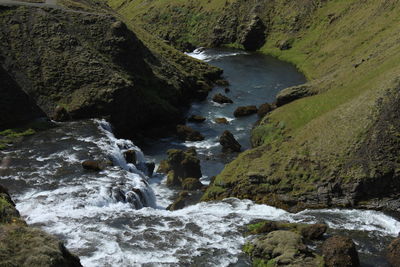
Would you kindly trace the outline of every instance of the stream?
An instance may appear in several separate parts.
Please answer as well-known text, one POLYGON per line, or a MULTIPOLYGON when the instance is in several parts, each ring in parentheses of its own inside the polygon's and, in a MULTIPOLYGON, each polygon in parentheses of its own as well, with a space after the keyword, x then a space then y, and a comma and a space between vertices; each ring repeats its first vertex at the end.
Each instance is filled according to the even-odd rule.
POLYGON ((145 162, 154 161, 157 165, 165 156, 166 149, 196 147, 201 161, 203 176, 201 180, 206 185, 211 177, 219 173, 232 158, 222 154, 218 141, 219 135, 225 130, 231 131, 245 149, 250 148, 249 135, 252 126, 257 119, 257 114, 235 120, 233 112, 237 106, 258 105, 273 101, 278 91, 286 87, 302 83, 306 80, 293 66, 268 56, 232 50, 213 50, 198 50, 189 55, 223 68, 225 77, 230 83, 230 92, 225 94, 233 100, 234 104, 220 105, 210 101, 213 95, 220 92, 224 94, 224 87, 217 87, 210 94, 207 100, 193 104, 187 115, 198 114, 208 118, 203 124, 187 124, 203 134, 207 138, 200 142, 184 142, 172 137, 159 140, 149 140, 140 148, 128 140, 117 139, 113 134, 111 125, 103 120, 89 120, 61 123, 56 127, 26 138, 9 150, 0 151, 0 183, 9 188, 21 214, 29 224, 54 234, 63 240, 68 248, 79 256, 83 266, 251 266, 251 260, 241 252, 241 248, 248 238, 243 235, 247 224, 260 219, 285 220, 290 222, 325 223, 330 227, 329 234, 339 234, 351 236, 357 245, 362 266, 388 266, 384 258, 384 249, 400 230, 400 222, 395 218, 378 211, 339 209, 307 210, 294 214, 270 206, 255 204, 251 201, 232 198, 216 202, 200 203, 172 212, 165 209, 179 192, 166 188, 164 175, 155 174, 150 178, 145 167, 145 162), (81 162, 87 159, 108 160, 114 163, 99 173, 82 170, 81 162), (134 150, 139 163, 135 165, 126 162, 122 153, 127 150, 134 150), (226 117, 230 123, 220 125, 213 122, 215 117, 226 117))

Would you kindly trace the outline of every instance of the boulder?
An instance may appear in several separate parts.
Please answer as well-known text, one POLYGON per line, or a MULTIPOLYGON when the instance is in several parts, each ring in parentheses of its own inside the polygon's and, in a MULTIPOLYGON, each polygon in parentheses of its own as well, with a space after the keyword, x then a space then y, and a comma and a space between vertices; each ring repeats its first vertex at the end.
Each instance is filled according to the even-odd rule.
POLYGON ((260 48, 264 45, 266 39, 265 35, 266 27, 261 19, 257 16, 253 16, 240 38, 240 42, 246 50, 254 51, 260 48))
POLYGON ((205 117, 198 115, 193 115, 189 117, 188 120, 190 122, 201 123, 205 121, 206 119, 205 117))
POLYGON ((126 160, 127 163, 130 163, 135 165, 137 163, 136 152, 135 150, 128 150, 124 152, 124 156, 126 160))
POLYGON ((234 116, 236 117, 240 117, 247 116, 257 113, 258 110, 256 106, 252 105, 253 106, 242 106, 237 108, 234 112, 234 116))
POLYGON ((320 258, 313 254, 302 241, 302 237, 297 233, 290 231, 279 230, 271 232, 252 241, 243 249, 254 259, 258 259, 267 266, 266 262, 275 264, 270 266, 301 266, 316 267, 322 265, 320 258))
POLYGON ((230 91, 230 89, 229 88, 225 88, 224 91, 225 93, 229 93, 230 91))
POLYGON ((215 95, 214 95, 212 100, 217 103, 222 104, 229 103, 233 103, 233 101, 229 98, 228 97, 223 95, 219 93, 215 95))
POLYGON ((155 167, 155 163, 153 162, 146 162, 145 164, 147 169, 147 173, 149 177, 153 177, 152 176, 154 172, 155 167))
POLYGON ((82 162, 82 167, 87 170, 96 171, 100 171, 104 169, 103 163, 99 161, 95 160, 86 160, 82 162))
POLYGON ((204 136, 199 132, 185 125, 177 125, 176 129, 177 133, 179 139, 187 141, 200 141, 204 140, 204 136))
POLYGON ((280 41, 277 45, 277 47, 281 50, 288 50, 292 48, 293 39, 287 39, 280 41))
POLYGON ((313 225, 308 225, 302 228, 301 231, 301 235, 305 238, 309 240, 321 239, 323 235, 327 230, 328 228, 326 224, 311 224, 313 225))
POLYGON ((198 178, 187 178, 183 180, 182 185, 182 189, 187 190, 197 190, 202 188, 203 186, 203 185, 199 180, 198 178))
POLYGON ((170 172, 170 167, 167 160, 162 160, 159 165, 156 171, 157 173, 168 174, 169 170, 170 172))
POLYGON ((65 107, 59 106, 57 106, 54 111, 52 117, 52 118, 54 121, 63 122, 70 120, 71 118, 68 112, 65 107))
POLYGON ((267 114, 273 110, 273 109, 272 105, 268 103, 265 103, 263 104, 258 108, 257 115, 261 118, 265 116, 267 114))
POLYGON ((181 186, 183 181, 187 178, 194 178, 199 179, 202 175, 200 165, 200 160, 198 159, 196 151, 193 149, 189 149, 186 151, 176 149, 172 149, 167 151, 168 157, 164 164, 164 170, 169 170, 167 178, 167 186, 181 186))
POLYGON ((358 254, 354 242, 350 238, 342 236, 333 236, 325 241, 322 246, 322 254, 324 258, 327 267, 337 267, 335 266, 347 267, 360 266, 358 254))
POLYGON ((216 80, 215 83, 217 86, 229 86, 229 82, 228 81, 223 79, 218 79, 220 80, 216 80))
POLYGON ((284 89, 280 92, 278 94, 276 97, 276 104, 278 107, 304 97, 313 95, 314 94, 311 89, 312 89, 310 85, 306 84, 302 84, 304 85, 295 86, 284 89))
POLYGON ((396 266, 400 266, 400 238, 397 238, 390 243, 387 249, 387 254, 386 254, 388 262, 394 267, 396 266))
POLYGON ((225 118, 215 118, 214 121, 215 122, 218 124, 229 124, 228 120, 225 118))
POLYGON ((227 131, 224 131, 219 140, 219 142, 222 146, 223 151, 226 152, 240 152, 241 150, 241 146, 234 137, 231 132, 227 131))
POLYGON ((189 196, 188 192, 182 191, 184 192, 181 192, 176 200, 171 204, 167 207, 167 210, 173 211, 181 209, 185 207, 186 205, 186 200, 189 196))

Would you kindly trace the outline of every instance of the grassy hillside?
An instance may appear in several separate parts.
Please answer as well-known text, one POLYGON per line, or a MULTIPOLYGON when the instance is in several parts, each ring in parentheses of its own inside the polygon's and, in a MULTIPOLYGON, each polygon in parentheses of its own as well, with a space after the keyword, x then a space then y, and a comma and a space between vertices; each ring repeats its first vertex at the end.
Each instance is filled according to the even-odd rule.
POLYGON ((259 50, 293 63, 308 77, 310 86, 316 95, 295 101, 277 109, 265 117, 252 133, 252 140, 257 147, 243 153, 223 170, 206 193, 204 200, 219 199, 230 196, 253 199, 259 202, 272 204, 289 209, 301 209, 307 207, 334 206, 351 206, 398 209, 393 196, 400 190, 399 171, 400 129, 398 119, 400 61, 399 24, 400 1, 390 0, 323 0, 225 1, 215 0, 203 1, 194 9, 194 1, 132 1, 110 0, 109 4, 127 18, 142 24, 147 30, 174 43, 180 48, 187 46, 186 42, 196 45, 215 45, 216 33, 220 34, 226 42, 219 45, 240 47, 241 33, 248 25, 249 18, 259 16, 266 26, 266 42, 259 50))

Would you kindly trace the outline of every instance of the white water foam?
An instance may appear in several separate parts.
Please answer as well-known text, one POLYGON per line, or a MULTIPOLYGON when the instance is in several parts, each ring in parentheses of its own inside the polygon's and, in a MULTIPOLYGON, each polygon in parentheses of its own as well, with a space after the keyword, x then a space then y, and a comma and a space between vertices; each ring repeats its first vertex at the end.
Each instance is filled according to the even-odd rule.
POLYGON ((216 60, 221 58, 224 57, 230 57, 240 55, 242 55, 249 54, 244 51, 237 51, 233 52, 227 51, 218 51, 218 53, 210 53, 210 51, 206 50, 205 49, 200 47, 200 48, 195 49, 194 51, 189 53, 184 53, 189 56, 203 61, 208 62, 212 60, 216 60))

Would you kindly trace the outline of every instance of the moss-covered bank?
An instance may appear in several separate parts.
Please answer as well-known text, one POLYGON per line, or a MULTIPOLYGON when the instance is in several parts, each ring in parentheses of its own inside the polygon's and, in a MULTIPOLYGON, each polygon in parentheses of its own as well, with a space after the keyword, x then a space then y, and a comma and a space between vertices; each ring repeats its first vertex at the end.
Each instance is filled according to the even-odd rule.
POLYGON ((252 199, 260 203, 270 204, 291 210, 332 206, 348 206, 398 210, 400 206, 397 196, 400 191, 400 161, 399 87, 400 44, 398 39, 400 28, 398 15, 400 11, 399 1, 377 0, 325 0, 224 1, 218 0, 202 1, 193 9, 194 1, 132 1, 110 0, 110 5, 126 17, 139 22, 148 30, 184 48, 187 40, 193 45, 216 45, 243 46, 246 37, 266 39, 259 50, 293 63, 308 77, 313 96, 303 98, 280 107, 265 117, 252 132, 252 140, 256 147, 243 153, 225 168, 206 192, 204 200, 220 199, 232 196, 252 199), (265 30, 254 37, 255 19, 261 21, 265 30))

